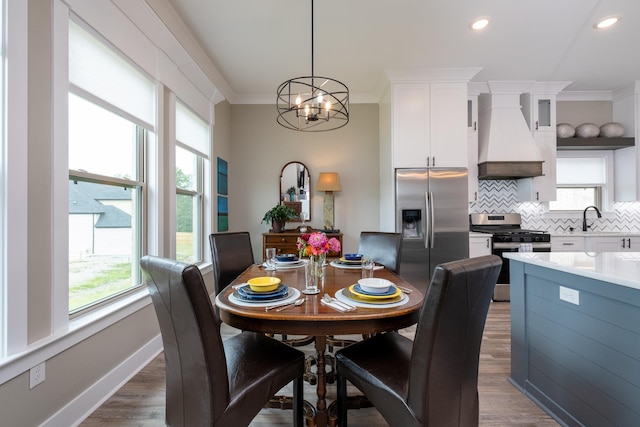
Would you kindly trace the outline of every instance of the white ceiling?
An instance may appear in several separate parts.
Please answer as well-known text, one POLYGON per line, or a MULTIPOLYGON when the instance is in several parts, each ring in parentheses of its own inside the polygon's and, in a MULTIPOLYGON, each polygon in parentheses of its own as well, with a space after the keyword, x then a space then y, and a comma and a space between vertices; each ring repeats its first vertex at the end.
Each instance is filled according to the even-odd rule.
MULTIPOLYGON (((496 80, 572 81, 565 91, 610 91, 640 79, 640 0, 315 0, 315 74, 340 80, 350 88, 352 102, 377 102, 387 79, 386 69, 481 67, 472 81, 482 82, 496 80), (615 27, 608 30, 594 30, 593 25, 597 19, 610 15, 623 17, 615 27), (479 16, 491 17, 490 27, 480 32, 472 32, 467 25, 479 16)), ((275 102, 276 87, 286 79, 311 74, 311 0, 168 0, 206 52, 226 83, 224 96, 232 102, 275 102)), ((147 0, 152 7, 155 0, 147 0)))

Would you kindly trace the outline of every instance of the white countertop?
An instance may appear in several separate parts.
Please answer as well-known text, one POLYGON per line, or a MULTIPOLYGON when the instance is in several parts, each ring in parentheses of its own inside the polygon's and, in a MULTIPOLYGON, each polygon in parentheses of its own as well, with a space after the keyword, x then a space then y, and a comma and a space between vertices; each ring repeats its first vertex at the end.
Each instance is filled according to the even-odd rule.
POLYGON ((581 231, 565 232, 550 232, 551 236, 564 237, 570 236, 585 237, 636 237, 640 236, 640 233, 636 231, 625 232, 605 231, 589 231, 585 232, 581 231))
POLYGON ((503 257, 551 269, 611 283, 636 289, 640 289, 640 252, 608 252, 596 253, 574 252, 504 252, 503 257))

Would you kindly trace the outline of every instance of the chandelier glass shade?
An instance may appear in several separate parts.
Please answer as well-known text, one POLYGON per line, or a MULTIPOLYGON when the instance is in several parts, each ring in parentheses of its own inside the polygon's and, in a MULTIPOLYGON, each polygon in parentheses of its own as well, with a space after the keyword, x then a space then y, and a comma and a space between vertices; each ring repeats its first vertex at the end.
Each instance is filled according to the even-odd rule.
POLYGON ((280 84, 277 90, 277 107, 278 113, 277 122, 286 128, 299 131, 316 132, 333 130, 345 126, 349 120, 349 91, 346 85, 335 79, 314 75, 314 37, 313 0, 311 0, 311 76, 293 78, 280 84))

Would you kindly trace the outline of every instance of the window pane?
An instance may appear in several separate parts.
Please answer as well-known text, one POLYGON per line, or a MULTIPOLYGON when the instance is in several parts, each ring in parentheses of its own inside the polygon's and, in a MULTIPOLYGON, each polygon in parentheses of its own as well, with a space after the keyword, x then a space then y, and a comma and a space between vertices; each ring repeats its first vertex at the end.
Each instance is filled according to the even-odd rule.
POLYGON ((176 227, 176 259, 182 261, 189 263, 195 263, 201 261, 200 216, 198 213, 201 212, 200 203, 200 197, 196 196, 178 194, 176 201, 177 206, 176 227))
POLYGON ((180 147, 176 147, 176 187, 180 189, 195 191, 197 191, 197 164, 198 156, 180 147))
POLYGON ((594 205, 601 209, 598 194, 598 187, 577 187, 575 188, 557 187, 557 201, 553 201, 549 202, 549 210, 582 210, 588 206, 594 205))
POLYGON ((107 176, 137 180, 136 166, 137 156, 136 148, 137 126, 133 123, 111 112, 75 95, 69 94, 69 168, 107 176))
POLYGON ((69 184, 69 308, 70 312, 113 295, 140 284, 138 261, 140 257, 139 242, 140 229, 139 225, 141 189, 71 180, 69 184))

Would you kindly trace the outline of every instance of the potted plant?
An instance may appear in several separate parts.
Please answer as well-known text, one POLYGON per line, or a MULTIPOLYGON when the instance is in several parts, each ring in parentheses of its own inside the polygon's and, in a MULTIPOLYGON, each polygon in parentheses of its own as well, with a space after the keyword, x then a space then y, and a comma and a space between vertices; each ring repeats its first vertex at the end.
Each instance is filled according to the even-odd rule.
POLYGON ((296 191, 295 187, 291 186, 286 192, 289 196, 289 201, 294 201, 294 198, 296 191))
POLYGON ((267 211, 264 215, 262 222, 271 223, 273 232, 278 233, 284 231, 286 221, 294 219, 298 216, 295 210, 283 204, 279 204, 267 211))

